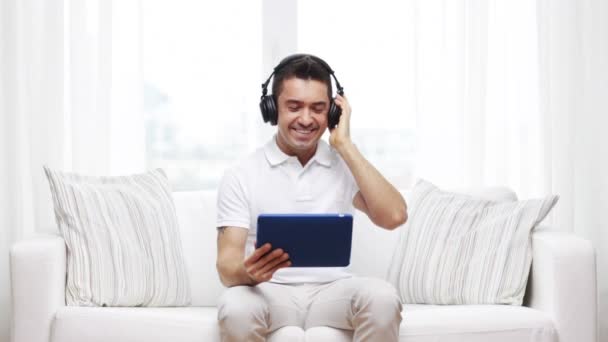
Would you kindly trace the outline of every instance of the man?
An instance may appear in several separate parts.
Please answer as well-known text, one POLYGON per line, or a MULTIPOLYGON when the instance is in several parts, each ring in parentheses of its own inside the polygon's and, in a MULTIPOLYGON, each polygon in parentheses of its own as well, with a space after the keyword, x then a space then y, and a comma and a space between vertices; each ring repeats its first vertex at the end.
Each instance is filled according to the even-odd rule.
POLYGON ((260 106, 264 119, 278 126, 277 134, 263 147, 224 174, 218 193, 218 251, 217 268, 221 280, 228 288, 218 302, 218 317, 222 341, 264 341, 269 334, 284 326, 298 326, 304 329, 316 326, 327 326, 354 331, 354 341, 397 341, 402 307, 394 287, 380 279, 351 276, 344 268, 291 268, 288 254, 267 244, 254 249, 257 216, 262 213, 353 213, 353 207, 363 212, 378 226, 392 231, 407 220, 407 208, 402 196, 361 154, 351 140, 349 129, 351 109, 346 97, 339 94, 332 100, 332 86, 330 76, 334 77, 339 93, 343 90, 328 64, 313 55, 292 55, 283 60, 263 86, 264 92, 260 106), (266 86, 274 74, 273 95, 266 96, 266 86), (320 138, 329 125, 330 131, 329 145, 320 138))

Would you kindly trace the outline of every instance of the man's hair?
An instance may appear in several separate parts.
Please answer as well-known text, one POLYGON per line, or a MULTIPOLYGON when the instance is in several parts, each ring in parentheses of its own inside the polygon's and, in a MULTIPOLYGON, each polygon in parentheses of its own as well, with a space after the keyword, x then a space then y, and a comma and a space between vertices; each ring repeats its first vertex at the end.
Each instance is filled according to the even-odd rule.
POLYGON ((294 77, 305 80, 311 79, 325 83, 327 86, 328 98, 331 102, 332 94, 332 86, 329 72, 325 67, 314 59, 308 56, 296 60, 283 67, 274 74, 274 78, 272 86, 272 93, 278 105, 278 98, 283 88, 283 82, 294 77))

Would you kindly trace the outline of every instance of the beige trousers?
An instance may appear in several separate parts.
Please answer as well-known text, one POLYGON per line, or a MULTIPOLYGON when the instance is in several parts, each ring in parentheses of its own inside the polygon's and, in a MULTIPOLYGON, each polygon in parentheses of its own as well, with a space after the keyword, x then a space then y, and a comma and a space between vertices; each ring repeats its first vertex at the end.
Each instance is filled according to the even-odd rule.
POLYGON ((305 330, 311 327, 324 326, 354 331, 353 340, 357 342, 362 341, 379 341, 386 342, 397 341, 401 316, 402 305, 394 287, 385 281, 377 278, 352 277, 322 284, 288 284, 263 283, 254 287, 246 286, 237 286, 227 289, 220 298, 218 304, 218 319, 222 342, 265 341, 267 335, 284 326, 299 326, 305 330))

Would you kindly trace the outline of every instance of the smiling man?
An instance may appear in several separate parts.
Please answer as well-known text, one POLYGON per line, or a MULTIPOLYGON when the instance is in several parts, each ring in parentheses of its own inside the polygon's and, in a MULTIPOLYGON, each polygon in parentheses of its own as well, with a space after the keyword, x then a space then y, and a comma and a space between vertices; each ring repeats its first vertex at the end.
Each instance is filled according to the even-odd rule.
POLYGON ((354 341, 397 341, 402 307, 395 289, 384 280, 353 276, 344 268, 291 268, 288 254, 267 244, 255 249, 257 217, 262 213, 353 213, 355 208, 363 212, 379 227, 392 230, 407 221, 407 206, 402 196, 361 154, 351 140, 349 127, 351 111, 350 105, 329 65, 318 57, 301 54, 289 56, 280 63, 263 86, 263 94, 260 106, 264 120, 278 126, 277 133, 262 147, 225 173, 218 192, 218 247, 217 268, 222 283, 228 287, 218 302, 218 318, 222 341, 264 341, 269 334, 283 326, 298 326, 304 329, 317 326, 326 326, 354 331, 354 341), (266 87, 274 74, 273 94, 266 96, 266 87), (335 79, 339 94, 333 99, 331 77, 335 79), (330 131, 329 145, 320 138, 328 127, 330 131))

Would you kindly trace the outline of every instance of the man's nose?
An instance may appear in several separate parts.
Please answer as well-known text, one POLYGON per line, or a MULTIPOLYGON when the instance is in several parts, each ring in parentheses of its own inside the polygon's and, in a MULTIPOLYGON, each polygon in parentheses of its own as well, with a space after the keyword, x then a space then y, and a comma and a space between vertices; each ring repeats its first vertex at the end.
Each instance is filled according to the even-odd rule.
POLYGON ((302 110, 298 118, 298 123, 303 126, 307 126, 312 124, 313 122, 312 116, 309 109, 306 109, 302 110))

